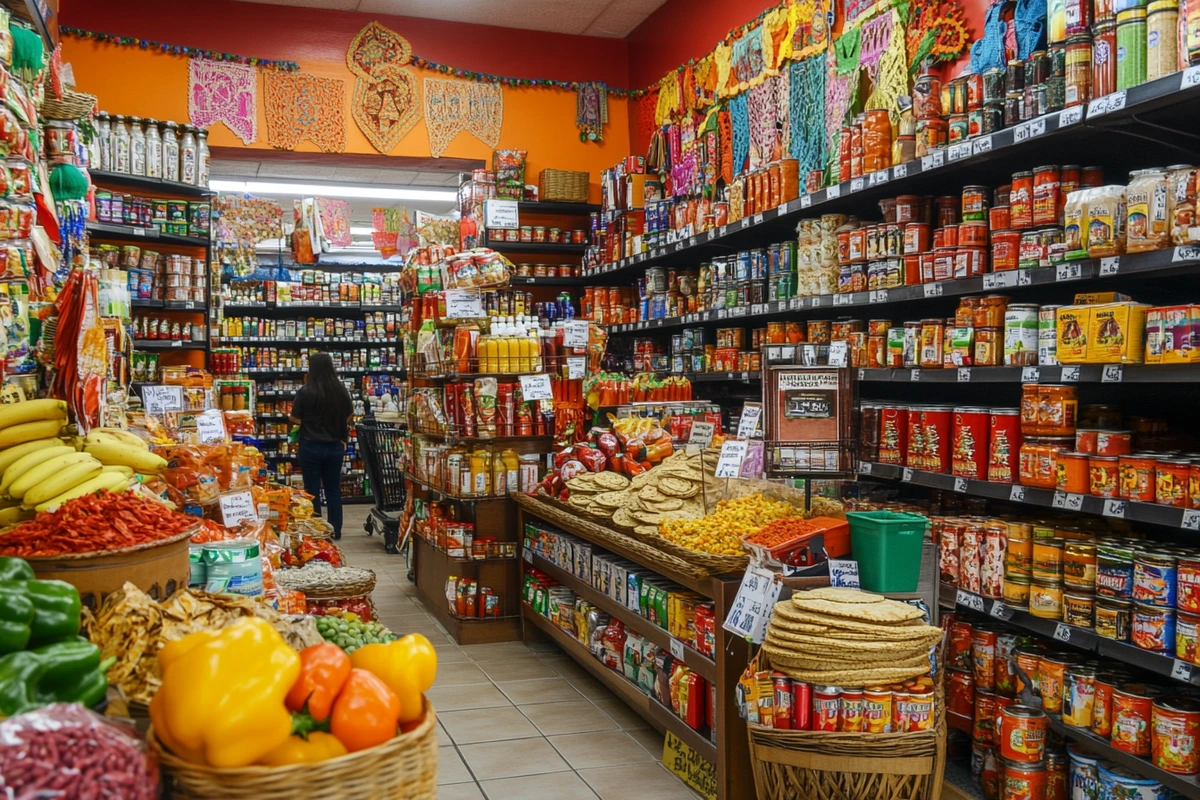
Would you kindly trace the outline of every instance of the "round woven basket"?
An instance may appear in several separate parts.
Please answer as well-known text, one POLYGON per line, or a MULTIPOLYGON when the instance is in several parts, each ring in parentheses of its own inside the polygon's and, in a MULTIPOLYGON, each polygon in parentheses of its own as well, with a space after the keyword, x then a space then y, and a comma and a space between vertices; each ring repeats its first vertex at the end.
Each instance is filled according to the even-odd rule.
POLYGON ((220 769, 183 761, 165 749, 150 730, 147 739, 160 764, 165 800, 328 800, 436 800, 438 753, 435 710, 426 700, 424 719, 417 728, 382 745, 323 762, 281 767, 254 766, 235 769, 220 769))
POLYGON ((303 592, 308 599, 338 599, 368 595, 373 591, 377 580, 372 570, 356 568, 332 568, 317 570, 312 569, 308 570, 303 581, 296 581, 294 574, 280 582, 277 574, 277 582, 281 588, 303 592), (347 580, 346 576, 352 574, 347 570, 357 570, 365 575, 360 578, 347 580))
POLYGON ((95 95, 79 92, 64 88, 62 99, 47 96, 42 103, 41 112, 42 116, 52 119, 67 120, 81 119, 91 113, 98 99, 95 95))

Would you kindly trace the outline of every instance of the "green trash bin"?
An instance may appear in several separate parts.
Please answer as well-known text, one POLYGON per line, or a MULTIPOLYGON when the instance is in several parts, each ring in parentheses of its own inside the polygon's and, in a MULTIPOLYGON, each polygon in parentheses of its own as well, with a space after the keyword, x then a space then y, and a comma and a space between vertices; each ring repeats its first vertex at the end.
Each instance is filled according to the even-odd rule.
POLYGON ((927 518, 919 514, 885 511, 847 512, 845 516, 849 522, 852 554, 859 567, 860 586, 863 590, 880 593, 902 593, 915 592, 918 586, 925 533, 928 522, 927 518))

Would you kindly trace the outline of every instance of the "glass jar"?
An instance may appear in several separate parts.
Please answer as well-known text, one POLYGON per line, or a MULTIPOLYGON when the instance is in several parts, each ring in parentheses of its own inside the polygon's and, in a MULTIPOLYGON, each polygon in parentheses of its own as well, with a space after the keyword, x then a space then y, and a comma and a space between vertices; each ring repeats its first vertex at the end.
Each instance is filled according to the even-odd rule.
POLYGON ((130 147, 130 174, 137 176, 144 176, 146 168, 146 139, 143 124, 140 118, 132 115, 129 119, 130 147))
POLYGON ((1101 97, 1116 91, 1117 80, 1116 75, 1116 57, 1117 53, 1116 22, 1111 19, 1098 19, 1094 27, 1092 78, 1092 97, 1101 97))
POLYGON ((1179 6, 1176 0, 1156 0, 1149 4, 1147 17, 1146 54, 1146 80, 1150 81, 1178 71, 1178 37, 1176 33, 1179 20, 1179 6))
POLYGON ((162 138, 162 177, 166 180, 178 182, 180 178, 180 156, 177 125, 174 121, 168 121, 163 125, 162 138))
POLYGON ((112 171, 112 125, 109 115, 102 111, 97 114, 96 128, 97 132, 96 137, 97 156, 92 164, 93 168, 98 168, 104 171, 112 171))
POLYGON ((1067 107, 1086 104, 1090 101, 1092 78, 1092 36, 1086 32, 1069 36, 1066 46, 1065 103, 1067 107))
POLYGON ((130 174, 130 132, 125 123, 125 117, 121 115, 116 115, 113 121, 113 131, 112 135, 113 147, 113 153, 112 170, 117 173, 130 174))
POLYGON ((207 187, 209 183, 210 171, 210 152, 207 141, 207 131, 202 129, 197 132, 198 144, 198 176, 197 185, 207 187))
POLYGON ((162 141, 158 122, 154 119, 148 119, 144 122, 146 126, 145 135, 145 173, 147 177, 162 178, 162 141))
POLYGON ((188 125, 183 125, 179 144, 180 166, 180 181, 186 184, 196 185, 198 177, 198 144, 194 133, 195 127, 188 125))
POLYGON ((1116 69, 1117 75, 1116 90, 1128 89, 1143 84, 1147 78, 1147 10, 1143 7, 1125 8, 1117 14, 1116 43, 1116 69))

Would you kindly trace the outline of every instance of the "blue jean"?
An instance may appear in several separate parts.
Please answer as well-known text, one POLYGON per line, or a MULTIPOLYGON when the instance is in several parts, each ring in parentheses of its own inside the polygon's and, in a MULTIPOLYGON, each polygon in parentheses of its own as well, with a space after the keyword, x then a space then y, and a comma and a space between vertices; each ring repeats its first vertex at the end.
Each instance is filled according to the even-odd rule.
POLYGON ((325 442, 301 439, 299 443, 299 461, 302 473, 305 492, 312 495, 315 515, 321 515, 321 491, 323 487, 327 510, 326 519, 340 537, 343 521, 343 513, 340 489, 340 481, 345 450, 345 446, 340 442, 325 442))

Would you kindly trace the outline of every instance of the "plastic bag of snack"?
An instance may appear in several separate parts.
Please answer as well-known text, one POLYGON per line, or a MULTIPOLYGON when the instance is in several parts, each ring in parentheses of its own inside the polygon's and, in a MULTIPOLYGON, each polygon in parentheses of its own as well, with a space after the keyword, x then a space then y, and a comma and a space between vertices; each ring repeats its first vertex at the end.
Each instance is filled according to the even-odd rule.
POLYGON ((578 460, 581 461, 590 472, 599 472, 604 470, 607 463, 607 457, 601 450, 584 446, 580 446, 575 449, 575 454, 578 460))

